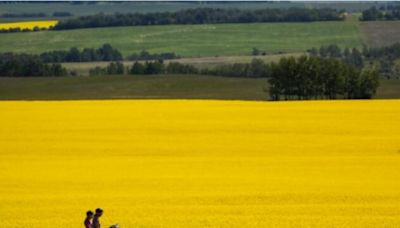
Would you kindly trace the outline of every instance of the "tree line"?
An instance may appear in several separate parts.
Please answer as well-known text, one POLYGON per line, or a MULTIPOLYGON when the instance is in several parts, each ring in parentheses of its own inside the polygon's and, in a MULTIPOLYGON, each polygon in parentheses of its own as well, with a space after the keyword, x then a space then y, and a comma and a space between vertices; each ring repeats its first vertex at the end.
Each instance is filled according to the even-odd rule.
POLYGON ((29 77, 52 76, 67 76, 67 70, 58 63, 53 63, 51 64, 43 62, 37 55, 22 54, 6 53, 0 53, 0 77, 29 77))
POLYGON ((124 68, 124 65, 120 62, 113 62, 105 67, 97 67, 90 69, 89 73, 90 75, 119 74, 145 75, 164 74, 191 74, 210 75, 228 77, 236 77, 259 78, 267 78, 270 74, 270 66, 259 59, 254 59, 249 63, 240 63, 220 65, 214 68, 206 68, 200 69, 188 64, 184 64, 177 62, 170 62, 167 64, 162 60, 140 62, 136 61, 131 67, 124 68))
POLYGON ((166 64, 162 61, 147 61, 143 63, 135 62, 132 66, 125 68, 123 64, 119 62, 114 62, 103 68, 97 67, 90 70, 90 75, 102 75, 106 74, 113 75, 121 74, 142 75, 173 74, 189 74, 210 75, 232 77, 267 78, 268 80, 270 96, 272 100, 297 100, 320 99, 335 99, 339 98, 348 99, 369 99, 374 96, 379 85, 379 76, 378 72, 372 69, 359 69, 342 61, 332 58, 324 58, 316 56, 302 56, 297 58, 293 57, 281 58, 279 62, 267 64, 260 60, 255 58, 250 64, 229 64, 210 69, 198 69, 191 65, 174 62, 166 64))
POLYGON ((239 9, 200 8, 188 9, 173 12, 139 13, 131 13, 99 14, 67 19, 61 21, 52 29, 59 30, 84 28, 103 27, 125 26, 146 25, 158 25, 181 24, 205 24, 228 23, 244 23, 267 22, 300 22, 323 21, 332 21, 343 20, 343 13, 333 9, 325 8, 319 9, 297 8, 271 8, 251 10, 239 9))
POLYGON ((122 55, 119 50, 115 49, 109 44, 105 44, 100 47, 96 49, 92 48, 85 48, 81 50, 75 47, 71 48, 68 50, 58 50, 54 51, 44 52, 39 55, 41 59, 45 62, 49 63, 51 62, 55 63, 66 62, 80 62, 103 61, 119 61, 123 59, 122 55))
MULTIPOLYGON (((105 61, 119 61, 124 59, 121 53, 118 49, 113 48, 110 44, 103 44, 102 46, 96 49, 94 48, 87 48, 79 49, 75 47, 71 48, 68 50, 60 50, 45 52, 39 54, 40 58, 45 62, 49 63, 54 62, 60 63, 61 62, 82 62, 105 61)), ((140 51, 142 52, 130 54, 126 59, 127 60, 135 61, 142 60, 161 60, 176 59, 181 57, 173 52, 155 53, 151 53, 145 50, 140 51)))
POLYGON ((379 8, 379 9, 375 7, 372 7, 363 11, 360 19, 364 21, 368 21, 387 20, 400 20, 400 5, 393 5, 393 4, 386 7, 383 6, 379 8))
POLYGON ((127 57, 127 60, 133 61, 144 60, 162 60, 177 59, 181 57, 179 56, 173 52, 155 53, 149 53, 148 51, 144 50, 140 51, 142 52, 132 54, 127 57))
POLYGON ((356 48, 346 48, 342 49, 337 45, 326 45, 319 48, 313 48, 308 50, 309 54, 313 56, 318 56, 324 58, 335 58, 340 60, 347 64, 351 65, 361 70, 364 67, 374 68, 378 70, 379 74, 383 77, 388 78, 400 78, 400 66, 396 62, 400 57, 400 43, 396 43, 389 46, 384 47, 370 48, 365 46, 360 50, 356 48))
POLYGON ((101 75, 120 75, 124 74, 139 75, 146 75, 169 74, 197 74, 201 72, 192 65, 175 62, 171 62, 167 64, 164 63, 163 60, 158 60, 156 61, 146 61, 142 63, 137 61, 130 67, 126 67, 120 62, 112 62, 104 67, 96 67, 89 70, 89 74, 92 76, 101 75))
POLYGON ((249 63, 240 63, 228 64, 220 65, 214 68, 209 68, 211 69, 206 68, 201 70, 201 74, 210 75, 230 77, 235 77, 258 78, 268 78, 270 75, 270 66, 260 59, 255 58, 249 63))
MULTIPOLYGON (((199 69, 191 65, 176 62, 172 62, 165 64, 163 60, 140 62, 136 61, 132 66, 125 67, 123 63, 117 61, 109 63, 106 67, 97 67, 90 70, 90 75, 120 75, 124 74, 139 75, 174 74, 189 74, 210 75, 232 77, 268 78, 270 95, 273 100, 308 99, 334 99, 338 98, 357 99, 368 99, 373 97, 379 84, 379 75, 377 71, 368 68, 360 69, 335 58, 325 58, 317 56, 302 56, 297 58, 292 57, 282 58, 279 62, 267 64, 261 60, 255 59, 250 63, 244 64, 229 64, 210 69, 199 69)), ((0 55, 0 76, 15 77, 65 76, 68 74, 67 70, 58 63, 46 63, 37 55, 4 53, 0 55)))

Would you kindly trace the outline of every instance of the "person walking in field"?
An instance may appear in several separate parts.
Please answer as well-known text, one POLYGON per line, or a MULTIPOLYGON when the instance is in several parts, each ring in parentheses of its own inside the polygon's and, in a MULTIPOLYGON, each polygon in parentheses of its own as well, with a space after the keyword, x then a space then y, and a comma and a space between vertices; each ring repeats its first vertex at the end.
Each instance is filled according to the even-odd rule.
POLYGON ((91 211, 87 211, 86 213, 86 217, 84 221, 84 224, 85 228, 93 228, 92 223, 93 216, 93 212, 91 211))
POLYGON ((102 216, 103 212, 104 211, 100 208, 97 208, 95 211, 95 215, 94 215, 92 224, 92 228, 100 228, 100 217, 102 216))

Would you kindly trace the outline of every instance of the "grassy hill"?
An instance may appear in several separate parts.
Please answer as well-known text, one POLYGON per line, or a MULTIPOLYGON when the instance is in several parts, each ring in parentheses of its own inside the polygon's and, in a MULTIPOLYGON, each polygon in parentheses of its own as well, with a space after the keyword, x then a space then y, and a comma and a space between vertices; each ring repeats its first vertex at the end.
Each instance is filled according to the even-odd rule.
MULTIPOLYGON (((0 100, 68 100, 91 99, 143 99, 160 98, 165 99, 169 98, 176 99, 222 99, 245 100, 268 100, 268 88, 266 79, 231 78, 210 76, 182 75, 164 75, 162 76, 114 76, 80 77, 42 78, 0 78, 0 100)), ((382 80, 376 98, 400 98, 400 80, 382 80)))
POLYGON ((95 48, 105 43, 109 43, 120 50, 126 55, 146 49, 151 52, 173 52, 186 57, 240 55, 249 55, 254 46, 269 53, 284 52, 301 52, 312 47, 318 47, 325 44, 336 44, 349 47, 360 47, 363 41, 357 25, 352 22, 316 22, 314 23, 271 23, 237 24, 191 25, 144 26, 84 29, 61 31, 49 31, 25 33, 0 34, 0 48, 2 52, 8 51, 38 53, 51 50, 67 49, 75 46, 80 48, 87 47, 95 48))

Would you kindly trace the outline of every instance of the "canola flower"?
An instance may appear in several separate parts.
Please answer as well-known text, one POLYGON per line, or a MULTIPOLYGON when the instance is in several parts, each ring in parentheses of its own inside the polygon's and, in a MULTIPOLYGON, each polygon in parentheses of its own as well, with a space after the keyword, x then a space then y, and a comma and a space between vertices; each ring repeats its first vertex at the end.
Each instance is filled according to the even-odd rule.
POLYGON ((400 227, 400 100, 340 101, 278 102, 211 101, 197 100, 126 100, 122 101, 70 101, 0 102, 0 227, 57 227, 61 228, 81 227, 85 210, 101 207, 105 209, 103 227, 117 222, 123 227, 358 227, 400 227))
POLYGON ((4 23, 0 23, 0 30, 3 29, 9 29, 16 28, 25 29, 29 29, 31 30, 35 28, 36 27, 43 29, 43 28, 46 29, 51 28, 49 27, 54 26, 59 22, 56 20, 48 20, 44 21, 32 21, 14 22, 4 23))

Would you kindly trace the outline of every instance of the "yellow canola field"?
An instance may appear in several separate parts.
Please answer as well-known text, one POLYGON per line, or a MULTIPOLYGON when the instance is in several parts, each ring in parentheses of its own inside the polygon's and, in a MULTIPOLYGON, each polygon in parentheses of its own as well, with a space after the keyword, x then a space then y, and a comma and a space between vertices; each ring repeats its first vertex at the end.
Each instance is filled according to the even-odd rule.
POLYGON ((47 29, 51 27, 51 26, 55 26, 58 22, 57 20, 48 20, 46 21, 32 21, 14 22, 4 23, 0 23, 0 30, 3 29, 19 28, 22 29, 33 29, 36 27, 47 29))
POLYGON ((196 100, 126 100, 122 101, 38 101, 0 102, 0 227, 37 228, 55 227, 60 228, 82 227, 85 210, 101 207, 105 210, 102 226, 118 223, 124 228, 141 227, 368 227, 400 227, 400 100, 280 102, 208 101, 196 100))

